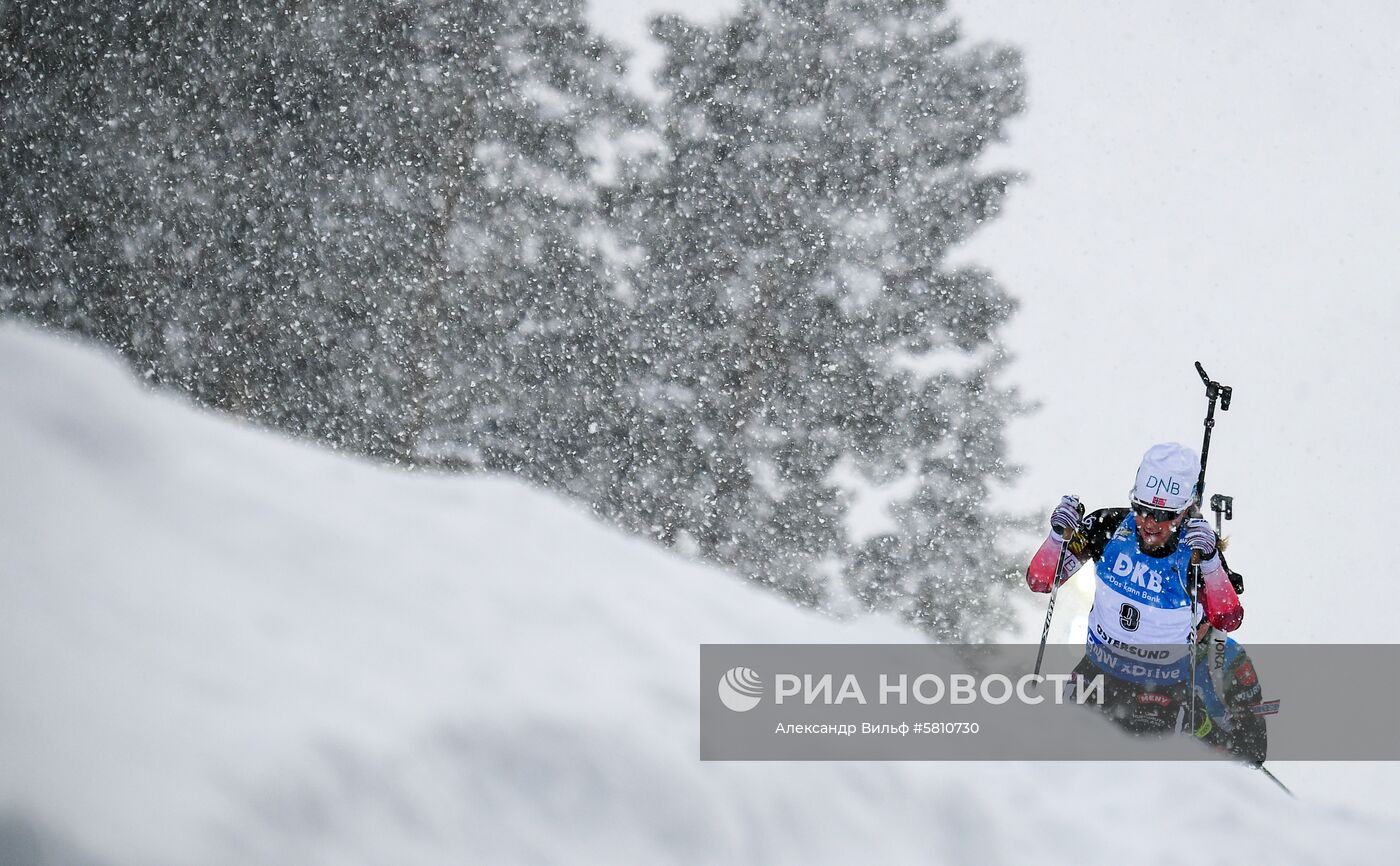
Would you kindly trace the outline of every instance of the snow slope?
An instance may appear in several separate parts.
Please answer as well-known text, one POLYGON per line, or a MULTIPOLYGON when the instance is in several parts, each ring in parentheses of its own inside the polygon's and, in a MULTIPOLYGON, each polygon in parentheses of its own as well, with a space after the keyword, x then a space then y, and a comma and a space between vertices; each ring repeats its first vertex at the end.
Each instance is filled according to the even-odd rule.
MULTIPOLYGON (((199 410, 141 387, 110 357, 62 338, 5 322, 0 327, 0 838, 0 862, 20 866, 50 863, 627 863, 1017 862, 1030 854, 1053 863, 1119 854, 1121 840, 1097 851, 1082 821, 1101 806, 1196 828, 1221 855, 1298 862, 1359 862, 1400 842, 1400 829, 1364 817, 1284 799, 1258 774, 1217 764, 713 764, 698 761, 696 671, 701 642, 905 642, 918 636, 879 621, 840 625, 797 609, 766 593, 596 524, 577 508, 507 479, 420 476, 352 460, 199 410)), ((1177 862, 1181 850, 1143 842, 1139 862, 1177 862)), ((1053 736, 1114 736, 1089 718, 1082 729, 1053 736)))
MULTIPOLYGON (((336 455, 193 407, 140 386, 106 353, 12 323, 0 323, 0 813, 0 864, 828 863, 1101 862, 1179 863, 1188 848, 1212 861, 1365 863, 1400 844, 1400 829, 1370 817, 1284 798, 1259 774, 1222 764, 701 763, 698 759, 697 650, 701 642, 898 642, 917 636, 887 622, 833 623, 724 575, 598 525, 577 508, 507 479, 409 474, 336 455)), ((1114 736, 1091 717, 1081 728, 1048 736, 1114 736)))

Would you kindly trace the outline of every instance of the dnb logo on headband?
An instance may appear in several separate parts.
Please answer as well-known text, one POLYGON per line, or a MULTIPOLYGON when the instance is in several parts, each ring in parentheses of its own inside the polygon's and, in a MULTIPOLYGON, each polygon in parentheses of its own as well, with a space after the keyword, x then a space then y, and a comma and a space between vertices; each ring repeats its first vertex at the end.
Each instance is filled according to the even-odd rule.
POLYGON ((1148 478, 1146 487, 1150 490, 1156 491, 1162 494, 1180 495, 1181 491, 1181 483, 1175 479, 1171 478, 1160 478, 1153 475, 1148 478))
POLYGON ((746 712, 757 706, 763 694, 764 690, 761 678, 755 671, 746 667, 735 667, 726 672, 721 679, 718 688, 718 693, 722 703, 729 709, 736 712, 746 712))

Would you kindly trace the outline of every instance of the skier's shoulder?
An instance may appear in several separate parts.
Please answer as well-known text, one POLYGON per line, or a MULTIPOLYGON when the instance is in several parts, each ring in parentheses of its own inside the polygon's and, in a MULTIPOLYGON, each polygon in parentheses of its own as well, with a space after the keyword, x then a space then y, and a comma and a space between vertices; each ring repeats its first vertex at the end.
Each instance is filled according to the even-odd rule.
POLYGON ((1080 533, 1083 539, 1083 553, 1095 559, 1100 558, 1107 545, 1129 514, 1129 509, 1121 507, 1115 508, 1102 508, 1089 513, 1080 522, 1080 533))
POLYGON ((1124 507, 1115 507, 1111 508, 1103 508, 1090 512, 1084 517, 1082 526, 1103 527, 1111 534, 1126 518, 1129 513, 1129 509, 1124 507))

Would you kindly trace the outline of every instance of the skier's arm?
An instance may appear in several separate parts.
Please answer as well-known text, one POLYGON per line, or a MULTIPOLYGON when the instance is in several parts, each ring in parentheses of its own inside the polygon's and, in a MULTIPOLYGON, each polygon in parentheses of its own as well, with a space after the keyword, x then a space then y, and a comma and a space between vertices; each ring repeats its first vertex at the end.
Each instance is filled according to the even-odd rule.
POLYGON ((1184 524, 1185 541, 1193 552, 1193 563, 1199 562, 1201 582, 1200 591, 1206 615, 1213 627, 1227 632, 1238 628, 1243 619, 1244 611, 1219 549, 1220 541, 1217 534, 1203 518, 1193 517, 1184 524))
POLYGON ((1127 514, 1127 509, 1099 509, 1079 519, 1067 542, 1057 533, 1054 526, 1031 561, 1026 576, 1028 586, 1033 592, 1047 593, 1056 583, 1062 584, 1075 574, 1088 560, 1100 557, 1114 531, 1127 514), (1059 574, 1055 574, 1056 563, 1060 561, 1061 548, 1068 542, 1068 547, 1065 551, 1059 574))
POLYGON ((1267 732, 1264 717, 1251 713, 1238 721, 1234 728, 1225 734, 1223 746, 1232 754, 1249 763, 1257 766, 1263 764, 1267 757, 1267 732))
POLYGON ((1226 683, 1224 702, 1232 724, 1224 739, 1224 745, 1230 752, 1251 763, 1262 764, 1267 756, 1267 731, 1265 717, 1254 713, 1251 708, 1259 703, 1262 693, 1256 670, 1245 652, 1241 651, 1231 664, 1226 683))
POLYGON ((1223 562, 1223 557, 1217 552, 1212 558, 1201 563, 1202 599, 1206 615, 1212 627, 1228 632, 1237 629, 1244 619, 1244 609, 1223 562))
POLYGON ((1073 534, 1068 542, 1055 533, 1051 531, 1032 559, 1026 574, 1027 585, 1033 592, 1048 593, 1054 585, 1062 584, 1081 568, 1085 560, 1074 552, 1074 542, 1080 541, 1080 536, 1073 534), (1067 543, 1071 547, 1067 550, 1063 549, 1067 543))

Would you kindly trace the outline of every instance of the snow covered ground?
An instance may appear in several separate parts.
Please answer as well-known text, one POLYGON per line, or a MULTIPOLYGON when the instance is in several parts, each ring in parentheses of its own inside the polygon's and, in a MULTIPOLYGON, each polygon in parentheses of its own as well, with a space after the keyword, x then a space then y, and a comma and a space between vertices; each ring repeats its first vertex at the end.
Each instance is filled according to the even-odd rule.
MULTIPOLYGON (((9 322, 0 324, 0 805, 0 861, 6 864, 481 863, 810 863, 1101 862, 1180 863, 1184 849, 1238 862, 1373 862, 1400 842, 1400 827, 1356 810, 1283 797, 1261 774, 1219 764, 702 763, 698 760, 697 651, 702 642, 903 642, 918 636, 881 620, 838 625, 733 579, 602 527, 575 507, 509 480, 410 475, 347 458, 193 408, 140 386, 108 353, 9 322)), ((1116 736, 1094 718, 1061 736, 1116 736)))

